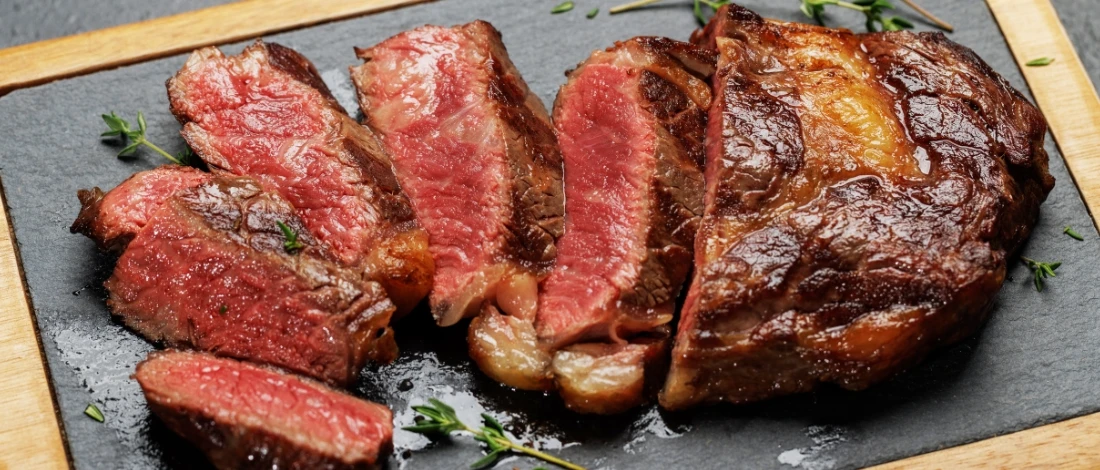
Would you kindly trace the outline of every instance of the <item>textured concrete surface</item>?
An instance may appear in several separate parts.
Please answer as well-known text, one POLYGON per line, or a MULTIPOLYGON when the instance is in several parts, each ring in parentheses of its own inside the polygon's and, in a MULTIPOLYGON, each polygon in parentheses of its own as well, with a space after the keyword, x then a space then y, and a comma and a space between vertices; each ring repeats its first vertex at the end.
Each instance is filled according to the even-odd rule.
MULTIPOLYGON (((436 395, 456 405, 472 423, 481 409, 503 416, 525 438, 539 443, 592 468, 850 468, 891 460, 1100 410, 1100 361, 1094 351, 1100 340, 1099 284, 1100 240, 1055 148, 1050 144, 1052 172, 1060 181, 1044 207, 1042 220, 1024 255, 1065 262, 1045 293, 1034 292, 1025 268, 1013 264, 992 318, 980 336, 945 351, 901 377, 858 394, 832 390, 746 407, 714 407, 671 416, 649 409, 611 419, 579 418, 563 410, 557 400, 537 394, 512 392, 479 376, 464 355, 462 330, 433 330, 423 319, 401 322, 397 333, 404 353, 398 363, 368 370, 357 391, 394 408, 399 424, 411 421, 408 405, 436 395), (1080 243, 1061 234, 1064 225, 1072 225, 1089 240, 1080 243)), ((76 189, 96 185, 110 188, 132 173, 161 163, 146 151, 132 161, 113 158, 119 147, 100 140, 100 113, 112 110, 130 118, 142 109, 148 118, 151 139, 174 151, 181 148, 177 124, 168 111, 163 84, 186 58, 178 56, 14 92, 0 100, 0 170, 72 453, 77 469, 198 468, 197 453, 149 417, 137 386, 127 377, 152 346, 110 320, 99 285, 111 270, 111 259, 97 253, 89 241, 66 230, 77 212, 76 189), (81 412, 89 401, 98 403, 108 417, 104 425, 87 419, 81 412)), ((684 39, 695 25, 689 11, 678 3, 625 15, 586 20, 582 14, 593 3, 605 9, 621 0, 578 0, 577 12, 552 16, 546 12, 557 0, 456 0, 414 7, 270 37, 311 57, 344 105, 355 108, 345 69, 355 61, 350 48, 372 44, 396 32, 427 22, 449 24, 484 18, 498 26, 519 69, 544 102, 551 102, 567 68, 615 40, 645 33, 684 39)), ((984 4, 978 0, 923 0, 924 4, 959 24, 953 39, 972 48, 1019 88, 1024 83, 984 4)), ((462 468, 479 457, 479 449, 465 438, 429 446, 424 439, 399 430, 393 468, 462 468)), ((769 0, 744 1, 767 16, 797 19, 794 8, 769 0)), ((535 462, 515 459, 500 468, 532 468, 535 462)), ((858 17, 838 15, 832 23, 858 26, 858 17)))

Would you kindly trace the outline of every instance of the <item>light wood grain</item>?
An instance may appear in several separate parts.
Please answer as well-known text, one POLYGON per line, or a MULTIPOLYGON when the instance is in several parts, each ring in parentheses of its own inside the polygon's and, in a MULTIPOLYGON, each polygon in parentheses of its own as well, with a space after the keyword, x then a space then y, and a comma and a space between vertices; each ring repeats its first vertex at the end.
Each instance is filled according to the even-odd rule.
POLYGON ((1092 83, 1050 0, 987 0, 1029 85, 1036 102, 1045 114, 1060 150, 1095 222, 1100 214, 1100 100, 1092 83), (1051 65, 1040 67, 1028 67, 1021 64, 1044 56, 1056 59, 1051 65))
POLYGON ((0 418, 0 469, 59 469, 67 467, 67 458, 41 353, 36 330, 26 294, 3 198, 0 194, 0 346, 0 408, 3 412, 0 418))
POLYGON ((0 96, 14 89, 39 84, 58 79, 190 51, 204 46, 234 42, 280 31, 371 13, 429 0, 243 0, 237 2, 181 14, 0 50, 0 96))
MULTIPOLYGON (((240 2, 154 20, 1 50, 0 58, 0 95, 13 89, 188 51, 206 45, 221 44, 387 9, 426 0, 246 0, 240 2)), ((1057 59, 1050 67, 1022 67, 1037 102, 1047 115, 1054 136, 1094 218, 1100 205, 1100 101, 1049 0, 987 0, 1020 64, 1045 55, 1057 59)), ((0 345, 0 407, 6 414, 0 421, 0 469, 66 468, 68 463, 52 399, 4 205, 0 203, 0 345)), ((1100 468, 1100 413, 878 466, 882 469, 1025 468, 1100 468)))
POLYGON ((874 470, 1007 469, 1100 469, 1100 414, 1094 414, 945 450, 906 459, 875 467, 874 470))
MULTIPOLYGON (((987 0, 1029 85, 1036 102, 1047 118, 1056 141, 1094 220, 1100 212, 1100 99, 1050 0, 987 0), (1022 64, 1042 57, 1053 57, 1055 62, 1045 67, 1029 67, 1022 64)), ((983 468, 1010 469, 1070 468, 1089 469, 1100 468, 1100 413, 1086 416, 907 459, 877 467, 878 470, 983 468)))

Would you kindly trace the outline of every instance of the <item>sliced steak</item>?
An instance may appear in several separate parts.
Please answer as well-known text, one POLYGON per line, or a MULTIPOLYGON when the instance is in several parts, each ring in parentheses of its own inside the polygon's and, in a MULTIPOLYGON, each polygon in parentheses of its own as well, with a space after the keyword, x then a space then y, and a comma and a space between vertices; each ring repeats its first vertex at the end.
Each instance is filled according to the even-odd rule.
POLYGON ((420 228, 407 199, 394 177, 389 159, 369 130, 355 122, 332 96, 313 65, 298 53, 282 46, 258 41, 236 56, 226 57, 213 46, 195 51, 177 75, 167 82, 172 111, 184 125, 182 135, 199 156, 217 173, 252 176, 268 189, 279 193, 297 208, 306 227, 339 262, 365 271, 382 283, 402 313, 409 310, 428 294, 433 270, 426 233, 420 228))
POLYGON ((563 202, 561 158, 546 109, 521 78, 507 54, 499 32, 483 21, 450 28, 427 26, 399 34, 371 48, 356 50, 365 63, 351 70, 367 124, 378 132, 393 158, 399 180, 408 193, 421 223, 429 231, 436 272, 430 301, 438 323, 444 327, 484 310, 485 314, 470 325, 470 351, 482 370, 497 380, 522 389, 549 389, 548 358, 533 341, 539 282, 548 273, 556 256, 555 241, 562 231, 563 202), (515 369, 514 363, 544 358, 543 363, 515 369), (502 312, 511 318, 497 318, 502 312))
POLYGON ((498 31, 483 21, 450 28, 427 26, 399 34, 371 48, 356 51, 366 63, 351 70, 367 124, 378 132, 393 158, 397 174, 431 240, 431 249, 437 266, 432 296, 433 311, 442 326, 479 312, 484 300, 499 306, 506 314, 533 319, 537 303, 537 281, 547 273, 555 258, 554 240, 561 234, 563 207, 560 156, 546 109, 525 84, 509 58, 498 31))
POLYGON ((202 353, 167 351, 153 353, 137 367, 134 377, 142 387, 149 407, 168 427, 197 446, 218 469, 367 469, 379 467, 391 450, 392 414, 388 408, 341 393, 317 383, 270 369, 202 353))
MULTIPOLYGON (((541 342, 552 350, 580 342, 591 341, 621 345, 639 335, 653 336, 663 345, 679 293, 691 267, 692 246, 703 207, 703 160, 706 113, 712 98, 706 79, 713 72, 716 58, 712 51, 665 38, 641 37, 618 43, 605 51, 597 51, 569 75, 556 100, 553 116, 565 166, 566 214, 565 235, 559 240, 557 265, 543 284, 536 326, 541 342)), ((591 355, 577 353, 587 348, 573 348, 555 355, 554 374, 568 405, 582 411, 620 411, 641 402, 643 362, 640 353, 623 362, 621 354, 643 348, 620 348, 623 353, 591 355), (617 371, 622 391, 612 392, 611 378, 586 369, 598 366, 601 356, 613 362, 603 367, 617 371), (597 374, 603 382, 599 395, 568 389, 586 382, 580 375, 597 374), (584 404, 572 399, 584 396, 584 404), (596 403, 601 397, 609 403, 596 403)), ((666 351, 660 345, 652 344, 647 349, 666 351)))
POLYGON ((170 196, 131 241, 105 285, 109 292, 108 306, 124 323, 151 340, 279 366, 335 384, 350 384, 367 359, 391 360, 396 351, 388 323, 395 308, 380 285, 328 260, 290 204, 276 194, 263 192, 259 183, 249 178, 217 178, 170 196), (303 249, 287 251, 280 221, 296 232, 303 249))
POLYGON ((211 179, 211 175, 194 168, 175 165, 166 165, 155 169, 136 173, 106 194, 99 188, 77 191, 82 208, 70 229, 72 233, 81 233, 92 239, 102 250, 120 253, 169 197, 181 190, 196 186, 211 179))
POLYGON ((673 409, 714 401, 744 402, 809 390, 820 382, 832 382, 849 389, 862 389, 917 362, 931 350, 973 334, 987 316, 992 299, 1005 280, 1006 260, 1023 243, 1036 223, 1040 206, 1053 186, 1043 146, 1046 125, 1039 111, 969 50, 938 34, 899 32, 863 34, 799 24, 768 22, 744 8, 728 5, 695 40, 715 45, 720 54, 707 135, 706 210, 696 245, 695 274, 682 313, 662 404, 673 409))

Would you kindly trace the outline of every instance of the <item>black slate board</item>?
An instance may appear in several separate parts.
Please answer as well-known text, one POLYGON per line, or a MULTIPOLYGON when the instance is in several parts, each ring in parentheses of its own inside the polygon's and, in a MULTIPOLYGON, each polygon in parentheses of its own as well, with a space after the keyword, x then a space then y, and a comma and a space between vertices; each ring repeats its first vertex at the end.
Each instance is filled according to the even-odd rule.
MULTIPOLYGON (((1014 264, 992 319, 980 335, 937 355, 899 378, 858 394, 831 389, 746 407, 713 407, 682 414, 663 414, 651 408, 615 418, 584 418, 565 412, 554 397, 511 391, 482 377, 465 357, 463 329, 434 330, 423 314, 400 323, 397 330, 404 353, 398 363, 366 371, 357 390, 366 397, 392 406, 400 424, 412 420, 407 405, 435 395, 459 406, 461 415, 472 423, 482 408, 500 415, 521 435, 591 468, 848 468, 883 462, 1100 410, 1100 358, 1091 350, 1100 340, 1100 310, 1096 308, 1099 254, 1096 231, 1054 145, 1050 144, 1052 172, 1060 181, 1043 208, 1042 220, 1024 254, 1037 258, 1064 261, 1058 276, 1041 295, 1030 286, 1026 269, 1014 264), (1080 243, 1060 234, 1064 225, 1072 225, 1089 240, 1080 243)), ((119 148, 100 142, 100 113, 113 110, 128 117, 145 110, 153 140, 179 150, 178 125, 168 112, 163 83, 183 62, 184 55, 10 93, 0 101, 0 172, 72 456, 77 468, 203 468, 201 456, 148 415, 138 387, 127 377, 152 346, 110 320, 99 285, 109 274, 113 260, 97 253, 89 241, 66 230, 77 212, 76 189, 91 186, 112 187, 131 173, 161 164, 152 154, 123 162, 112 157, 119 148), (108 420, 101 425, 81 415, 86 403, 98 402, 108 420)), ((642 11, 610 17, 604 12, 618 0, 580 0, 574 12, 550 16, 554 0, 448 0, 269 37, 311 57, 348 109, 356 108, 344 68, 355 63, 351 47, 370 45, 400 31, 426 23, 449 25, 484 18, 500 28, 514 60, 534 90, 549 104, 569 69, 593 50, 631 36, 645 34, 685 39, 695 26, 687 1, 676 0, 642 11), (583 14, 597 4, 604 13, 591 21, 583 14)), ((984 2, 977 0, 922 0, 922 4, 959 26, 952 39, 972 48, 1022 90, 1026 87, 984 2)), ((463 468, 481 455, 466 438, 432 444, 420 437, 398 430, 393 468, 463 468)), ((743 1, 768 17, 797 20, 797 2, 743 1)), ((859 28, 860 17, 841 13, 830 21, 859 28)), ((536 462, 519 459, 500 464, 500 468, 532 468, 536 462)), ((236 53, 242 44, 225 48, 236 53)))

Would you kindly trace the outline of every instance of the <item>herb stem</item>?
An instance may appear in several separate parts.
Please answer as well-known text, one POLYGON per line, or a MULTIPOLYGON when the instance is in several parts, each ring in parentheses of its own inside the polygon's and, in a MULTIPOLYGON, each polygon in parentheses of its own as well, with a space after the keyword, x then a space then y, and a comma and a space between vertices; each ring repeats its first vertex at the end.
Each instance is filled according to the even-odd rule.
POLYGON ((184 165, 181 161, 174 156, 170 154, 154 144, 142 138, 139 142, 152 150, 158 153, 170 161, 178 165, 184 165))
POLYGON ((949 32, 954 32, 954 26, 940 19, 929 11, 917 4, 912 0, 901 0, 904 3, 940 28, 949 32))
POLYGON ((508 446, 510 449, 553 464, 569 470, 586 470, 585 468, 567 461, 561 459, 542 452, 535 449, 517 445, 510 442, 505 443, 498 440, 497 442, 508 446))
POLYGON ((636 0, 629 3, 623 4, 610 8, 609 11, 610 14, 615 14, 624 12, 639 8, 653 4, 663 0, 636 0))
MULTIPOLYGON (((489 438, 492 439, 503 447, 505 447, 512 451, 525 454, 561 467, 570 470, 587 470, 586 468, 561 459, 532 448, 516 444, 509 440, 492 437, 489 438)), ((484 434, 482 431, 473 429, 463 424, 459 430, 468 432, 475 435, 480 435, 484 434)))

